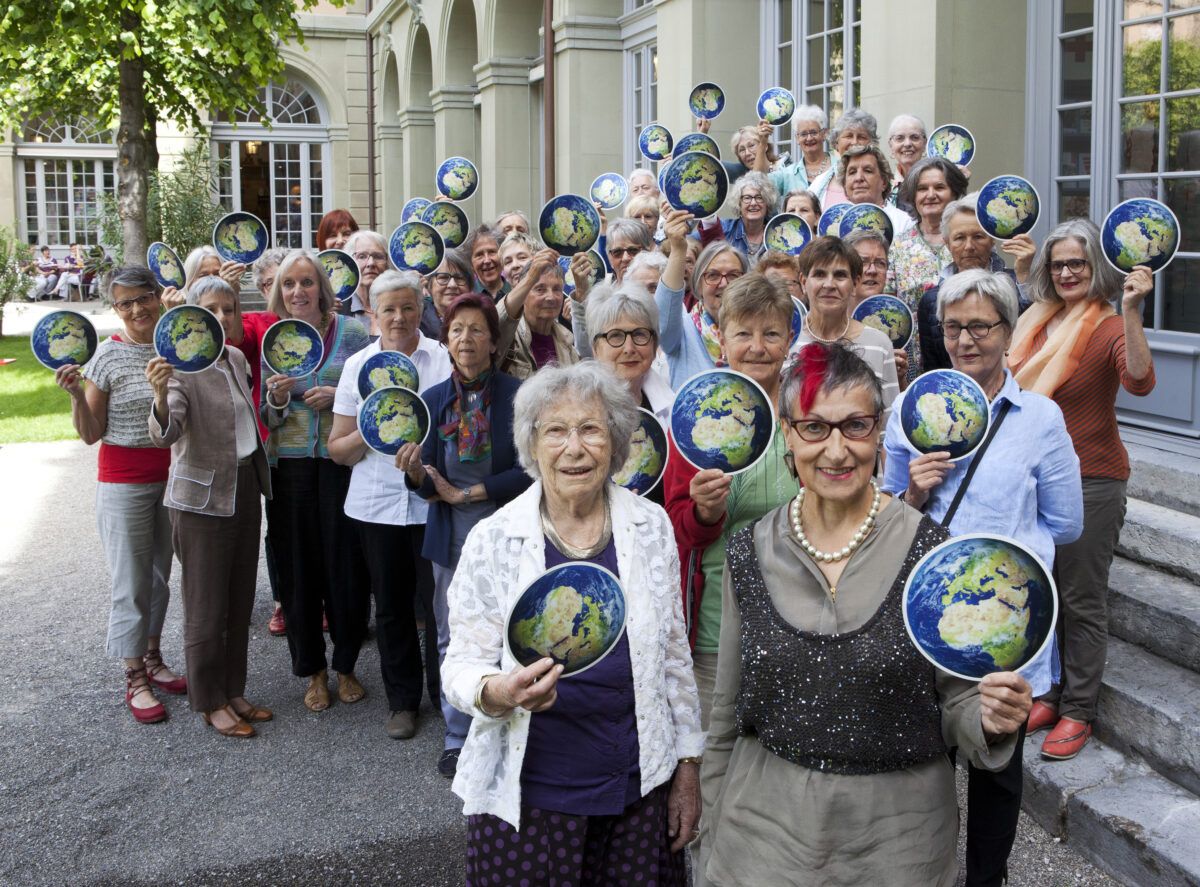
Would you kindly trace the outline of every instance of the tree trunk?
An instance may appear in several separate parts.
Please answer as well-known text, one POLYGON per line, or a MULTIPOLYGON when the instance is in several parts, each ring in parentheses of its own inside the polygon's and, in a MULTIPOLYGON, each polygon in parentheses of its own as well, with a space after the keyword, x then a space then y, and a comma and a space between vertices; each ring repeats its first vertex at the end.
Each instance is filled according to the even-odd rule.
MULTIPOLYGON (((118 212, 122 222, 123 240, 123 262, 144 264, 148 244, 146 237, 147 184, 146 127, 146 102, 143 65, 138 57, 120 59, 118 64, 119 84, 119 126, 117 136, 118 155, 117 168, 117 190, 118 212)), ((122 29, 137 32, 139 24, 137 13, 127 10, 122 15, 122 29)))
POLYGON ((148 102, 145 107, 145 134, 146 166, 148 174, 153 174, 158 170, 160 159, 157 143, 157 108, 148 102))

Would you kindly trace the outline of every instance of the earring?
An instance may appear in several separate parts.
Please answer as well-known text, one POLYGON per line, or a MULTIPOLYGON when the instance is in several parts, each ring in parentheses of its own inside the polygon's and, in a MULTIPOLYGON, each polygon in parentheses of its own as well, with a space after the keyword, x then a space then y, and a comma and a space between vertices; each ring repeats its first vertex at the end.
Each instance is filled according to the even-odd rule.
POLYGON ((794 455, 790 451, 784 454, 783 458, 788 471, 793 478, 798 480, 798 476, 796 468, 794 455))

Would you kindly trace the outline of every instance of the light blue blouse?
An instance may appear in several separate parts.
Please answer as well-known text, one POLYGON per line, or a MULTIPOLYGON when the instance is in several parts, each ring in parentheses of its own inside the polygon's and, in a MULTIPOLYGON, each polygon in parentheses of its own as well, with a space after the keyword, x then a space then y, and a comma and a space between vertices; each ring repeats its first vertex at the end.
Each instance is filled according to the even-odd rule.
POLYGON ((659 344, 667 358, 670 375, 670 387, 675 391, 691 376, 714 368, 714 363, 705 346, 702 337, 693 320, 683 307, 684 290, 672 290, 660 281, 654 294, 659 314, 659 344))

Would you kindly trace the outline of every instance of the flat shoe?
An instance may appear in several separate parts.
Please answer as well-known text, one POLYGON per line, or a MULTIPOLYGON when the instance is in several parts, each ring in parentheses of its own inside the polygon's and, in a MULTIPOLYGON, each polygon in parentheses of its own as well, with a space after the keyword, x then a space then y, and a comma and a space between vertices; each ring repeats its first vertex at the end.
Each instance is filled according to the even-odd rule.
POLYGON ((365 697, 366 693, 365 689, 353 674, 345 674, 337 673, 337 696, 342 703, 351 704, 359 701, 365 697))
POLYGON ((451 749, 445 749, 440 756, 437 766, 439 774, 447 778, 453 778, 456 773, 458 761, 461 754, 461 748, 453 748, 451 749))
POLYGON ((1059 721, 1057 707, 1042 701, 1036 701, 1032 706, 1026 725, 1026 735, 1032 735, 1042 730, 1049 729, 1055 726, 1059 721))
POLYGON ((202 713, 201 716, 205 723, 210 726, 218 733, 223 736, 234 738, 250 738, 257 735, 257 731, 248 723, 238 718, 233 725, 224 729, 212 724, 209 713, 202 713))
POLYGON ((1079 754, 1092 735, 1092 725, 1067 718, 1061 718, 1058 723, 1043 741, 1041 753, 1044 758, 1055 760, 1068 760, 1079 754))
POLYGON ((387 735, 391 738, 400 740, 413 738, 416 731, 416 711, 392 711, 386 726, 387 735))
POLYGON ((304 703, 311 711, 319 712, 328 708, 331 702, 328 684, 327 672, 323 670, 310 678, 310 683, 304 695, 304 703))
POLYGON ((252 704, 249 704, 247 709, 241 710, 231 703, 231 706, 239 718, 249 723, 255 723, 271 721, 273 718, 273 714, 272 710, 252 704))

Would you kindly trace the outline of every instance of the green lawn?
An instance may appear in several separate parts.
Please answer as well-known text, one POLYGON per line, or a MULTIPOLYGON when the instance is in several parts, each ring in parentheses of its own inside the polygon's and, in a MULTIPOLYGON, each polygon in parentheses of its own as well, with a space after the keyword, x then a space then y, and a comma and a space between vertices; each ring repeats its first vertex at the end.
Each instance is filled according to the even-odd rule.
POLYGON ((55 384, 54 373, 41 365, 32 354, 27 336, 4 336, 0 341, 0 358, 15 358, 16 362, 0 365, 0 445, 21 442, 62 440, 76 437, 70 416, 70 396, 55 384))

